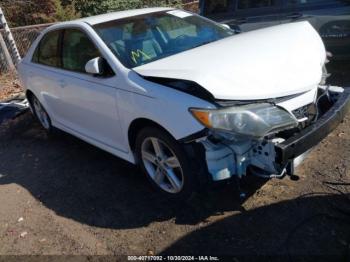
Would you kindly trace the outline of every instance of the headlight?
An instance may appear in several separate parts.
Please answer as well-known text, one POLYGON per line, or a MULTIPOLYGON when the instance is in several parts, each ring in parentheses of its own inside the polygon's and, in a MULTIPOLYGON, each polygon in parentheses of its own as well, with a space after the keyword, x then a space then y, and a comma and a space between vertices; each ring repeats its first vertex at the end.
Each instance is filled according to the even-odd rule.
POLYGON ((226 131, 242 135, 257 137, 263 137, 269 134, 296 127, 298 126, 298 121, 293 115, 281 108, 268 104, 264 103, 262 104, 254 104, 213 110, 207 109, 197 109, 193 108, 189 110, 199 122, 205 126, 211 129, 226 131))

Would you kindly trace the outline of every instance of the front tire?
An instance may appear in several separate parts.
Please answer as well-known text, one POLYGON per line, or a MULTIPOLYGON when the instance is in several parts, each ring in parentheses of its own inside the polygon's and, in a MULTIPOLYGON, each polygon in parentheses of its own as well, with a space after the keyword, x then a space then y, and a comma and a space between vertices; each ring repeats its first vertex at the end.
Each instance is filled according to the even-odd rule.
POLYGON ((141 169, 155 189, 162 194, 173 199, 184 200, 190 198, 196 190, 198 184, 194 173, 191 169, 190 160, 182 146, 171 136, 166 132, 159 128, 153 127, 147 127, 140 131, 136 139, 136 145, 135 149, 137 158, 141 169))

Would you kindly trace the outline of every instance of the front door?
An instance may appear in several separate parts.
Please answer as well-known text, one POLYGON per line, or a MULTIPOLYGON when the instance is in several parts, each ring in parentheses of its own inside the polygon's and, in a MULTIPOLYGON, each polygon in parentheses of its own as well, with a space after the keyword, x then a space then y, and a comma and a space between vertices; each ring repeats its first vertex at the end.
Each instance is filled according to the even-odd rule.
POLYGON ((64 32, 62 48, 62 73, 60 79, 58 80, 62 95, 60 113, 61 125, 70 130, 98 143, 126 153, 126 141, 123 141, 120 121, 117 108, 117 91, 115 84, 118 82, 114 73, 104 77, 90 75, 85 72, 85 66, 88 61, 97 57, 101 57, 100 53, 88 36, 83 32, 77 29, 66 29, 64 32))

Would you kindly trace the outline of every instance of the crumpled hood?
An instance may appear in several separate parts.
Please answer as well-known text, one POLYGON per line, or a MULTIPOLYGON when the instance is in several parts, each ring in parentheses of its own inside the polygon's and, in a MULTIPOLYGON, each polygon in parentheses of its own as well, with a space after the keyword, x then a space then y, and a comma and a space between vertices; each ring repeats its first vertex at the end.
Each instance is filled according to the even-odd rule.
POLYGON ((303 92, 313 89, 320 83, 322 76, 322 70, 326 57, 326 52, 322 40, 318 34, 308 22, 300 22, 276 26, 237 35, 187 51, 144 65, 134 68, 136 72, 144 76, 189 80, 197 83, 206 89, 217 99, 232 100, 241 100, 264 99, 281 97, 303 92))

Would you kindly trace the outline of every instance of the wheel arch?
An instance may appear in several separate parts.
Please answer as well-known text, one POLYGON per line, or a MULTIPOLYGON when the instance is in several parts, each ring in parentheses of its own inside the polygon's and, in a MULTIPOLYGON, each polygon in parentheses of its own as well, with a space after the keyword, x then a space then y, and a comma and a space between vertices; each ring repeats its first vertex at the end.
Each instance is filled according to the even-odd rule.
POLYGON ((173 135, 165 128, 161 125, 154 121, 146 118, 139 118, 134 120, 133 120, 129 127, 128 132, 128 139, 129 145, 132 151, 134 152, 135 148, 136 140, 138 134, 140 130, 146 127, 155 127, 160 129, 164 131, 168 134, 175 139, 173 135))
POLYGON ((31 90, 27 89, 25 93, 26 96, 29 101, 31 97, 34 96, 35 96, 33 92, 31 90))
POLYGON ((32 102, 32 98, 35 97, 34 91, 33 93, 31 90, 27 89, 25 93, 26 97, 31 108, 32 109, 33 107, 32 102))

